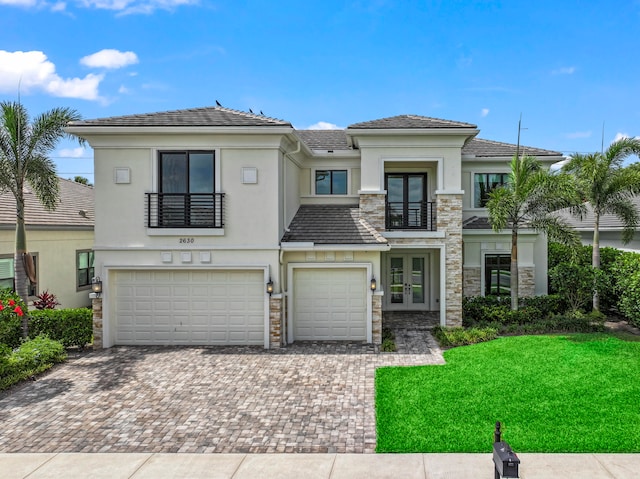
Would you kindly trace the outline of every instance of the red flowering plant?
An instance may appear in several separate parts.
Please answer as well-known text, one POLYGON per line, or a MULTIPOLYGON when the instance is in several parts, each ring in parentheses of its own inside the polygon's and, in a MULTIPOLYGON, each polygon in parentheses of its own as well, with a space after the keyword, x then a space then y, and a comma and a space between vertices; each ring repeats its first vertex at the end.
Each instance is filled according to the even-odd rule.
POLYGON ((0 289, 0 344, 5 344, 12 348, 19 344, 21 336, 21 323, 27 309, 24 303, 16 293, 8 289, 0 289))

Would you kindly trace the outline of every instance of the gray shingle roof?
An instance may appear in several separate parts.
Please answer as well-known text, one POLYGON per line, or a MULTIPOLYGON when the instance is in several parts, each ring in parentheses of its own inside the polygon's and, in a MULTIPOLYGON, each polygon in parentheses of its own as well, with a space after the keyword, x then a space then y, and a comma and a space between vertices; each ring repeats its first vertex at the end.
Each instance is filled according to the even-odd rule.
POLYGON ((476 128, 476 125, 468 123, 415 115, 399 115, 396 116, 369 121, 357 123, 349 125, 347 129, 416 129, 424 128, 426 129, 445 128, 476 128))
MULTIPOLYGON (((593 231, 595 220, 593 210, 589 204, 587 204, 587 211, 582 220, 570 214, 569 209, 561 210, 559 213, 560 217, 566 220, 569 225, 579 230, 588 230, 593 231)), ((621 220, 616 216, 612 214, 605 214, 600 217, 600 230, 622 230, 624 226, 621 220)), ((640 196, 635 196, 632 201, 635 205, 638 212, 640 212, 640 196)))
MULTIPOLYGON (((517 145, 495 141, 473 138, 466 143, 462 150, 462 155, 472 155, 478 157, 512 157, 516 155, 517 145)), ((538 157, 543 156, 562 156, 561 152, 520 145, 520 154, 526 155, 530 155, 538 157)))
POLYGON ((366 222, 359 217, 359 205, 301 205, 289 226, 289 230, 284 235, 281 242, 312 242, 316 244, 384 244, 388 242, 366 222))
MULTIPOLYGON (((29 187, 25 187, 25 221, 27 225, 39 226, 66 227, 94 227, 94 188, 70 180, 59 178, 60 190, 60 200, 56 209, 50 212, 45 210, 29 187), (85 213, 84 217, 79 213, 82 209, 85 213)), ((0 226, 14 226, 16 222, 16 202, 12 193, 5 191, 0 196, 0 226)))
POLYGON ((350 148, 347 142, 347 137, 344 130, 296 130, 296 132, 301 139, 310 149, 329 150, 349 150, 350 148))
POLYGON ((292 127, 289 122, 264 116, 216 106, 151 113, 83 120, 71 123, 70 126, 98 126, 120 127, 181 126, 221 126, 247 127, 256 126, 279 126, 292 127))
POLYGON ((483 217, 473 216, 463 221, 463 229, 472 230, 484 230, 491 229, 491 226, 489 222, 488 217, 483 217))

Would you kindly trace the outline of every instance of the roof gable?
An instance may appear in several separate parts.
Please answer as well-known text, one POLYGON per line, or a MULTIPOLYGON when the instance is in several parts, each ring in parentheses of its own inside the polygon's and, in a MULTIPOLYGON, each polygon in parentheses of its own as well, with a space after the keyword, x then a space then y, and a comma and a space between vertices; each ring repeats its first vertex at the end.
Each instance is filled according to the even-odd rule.
POLYGON ((375 120, 357 123, 349 125, 347 129, 417 129, 460 128, 471 128, 475 129, 476 125, 468 123, 415 115, 399 115, 397 116, 389 117, 375 120))
POLYGON ((123 127, 174 127, 179 126, 196 127, 200 126, 207 127, 253 127, 292 126, 289 122, 260 115, 230 109, 218 106, 197 108, 141 114, 84 120, 73 122, 68 126, 123 127))

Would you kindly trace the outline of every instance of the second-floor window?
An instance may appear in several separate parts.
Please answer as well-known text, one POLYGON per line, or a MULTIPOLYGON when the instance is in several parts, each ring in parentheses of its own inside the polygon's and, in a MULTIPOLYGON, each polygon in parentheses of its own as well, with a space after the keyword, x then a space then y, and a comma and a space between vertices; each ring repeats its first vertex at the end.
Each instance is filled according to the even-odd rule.
POLYGON ((484 208, 489 199, 489 193, 494 189, 505 184, 509 181, 509 173, 476 173, 474 180, 474 208, 484 208))
POLYGON ((347 170, 316 170, 315 175, 315 195, 347 195, 347 170))
POLYGON ((160 152, 160 164, 159 173, 160 183, 159 193, 178 193, 182 194, 205 193, 214 193, 214 163, 215 155, 213 151, 173 151, 169 152, 160 152))

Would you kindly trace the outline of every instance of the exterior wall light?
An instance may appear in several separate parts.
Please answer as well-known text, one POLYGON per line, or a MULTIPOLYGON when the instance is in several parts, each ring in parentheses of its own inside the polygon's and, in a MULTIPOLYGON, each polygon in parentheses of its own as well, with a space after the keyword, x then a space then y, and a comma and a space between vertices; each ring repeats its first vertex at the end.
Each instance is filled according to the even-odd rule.
POLYGON ((91 286, 92 292, 98 295, 102 294, 102 282, 99 276, 97 276, 92 278, 91 282, 91 286))
POLYGON ((373 293, 377 288, 377 282, 374 276, 372 276, 370 283, 370 288, 373 293))
POLYGON ((270 296, 273 294, 274 290, 274 284, 271 278, 270 277, 268 281, 266 284, 266 291, 269 295, 270 296))

